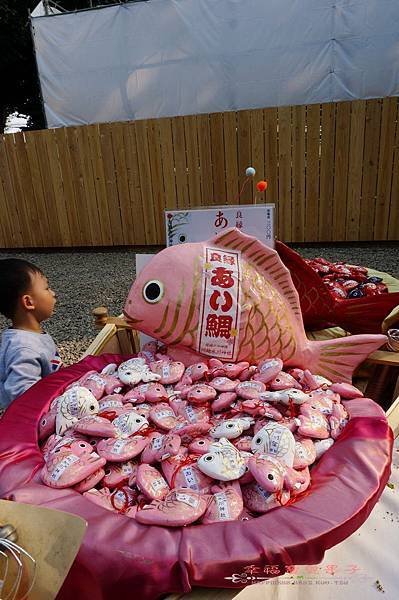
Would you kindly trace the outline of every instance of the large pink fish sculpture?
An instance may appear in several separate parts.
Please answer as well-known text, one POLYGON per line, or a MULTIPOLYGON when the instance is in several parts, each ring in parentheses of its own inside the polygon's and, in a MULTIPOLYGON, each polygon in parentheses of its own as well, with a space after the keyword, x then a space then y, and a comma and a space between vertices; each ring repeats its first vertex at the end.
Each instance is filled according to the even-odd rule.
POLYGON ((358 335, 325 341, 309 341, 305 333, 298 295, 289 273, 276 252, 253 237, 246 235, 235 229, 230 229, 205 242, 184 244, 167 248, 155 255, 142 271, 131 287, 124 308, 125 317, 131 326, 155 338, 169 347, 168 354, 188 365, 210 357, 226 362, 246 361, 252 365, 268 358, 280 357, 284 365, 308 369, 333 381, 350 382, 354 368, 372 352, 385 343, 387 338, 382 335, 358 335))

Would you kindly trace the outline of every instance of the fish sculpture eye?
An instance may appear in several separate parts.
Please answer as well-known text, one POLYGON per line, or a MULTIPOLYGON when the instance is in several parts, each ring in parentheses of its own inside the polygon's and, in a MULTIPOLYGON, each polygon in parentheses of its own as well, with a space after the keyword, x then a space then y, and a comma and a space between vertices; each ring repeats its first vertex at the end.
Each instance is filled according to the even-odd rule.
POLYGON ((258 437, 255 441, 256 444, 261 444, 262 442, 262 438, 260 437, 258 437))
POLYGON ((205 457, 205 459, 208 463, 209 462, 213 460, 213 456, 211 455, 209 455, 205 457))
POLYGON ((164 294, 164 286, 160 281, 156 280, 150 280, 144 285, 142 293, 144 300, 149 303, 155 303, 159 302, 162 298, 164 294))

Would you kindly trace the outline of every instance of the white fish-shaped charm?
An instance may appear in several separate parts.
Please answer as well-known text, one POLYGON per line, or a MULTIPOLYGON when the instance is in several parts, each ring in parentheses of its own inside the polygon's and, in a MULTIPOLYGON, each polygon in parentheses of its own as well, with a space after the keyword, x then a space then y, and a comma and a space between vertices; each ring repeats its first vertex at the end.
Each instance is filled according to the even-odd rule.
POLYGON ((146 362, 144 357, 130 359, 120 364, 118 368, 118 378, 126 385, 133 386, 141 382, 147 383, 148 382, 157 381, 161 379, 160 375, 152 372, 146 362))
POLYGON ((223 437, 229 439, 234 439, 238 437, 254 423, 254 420, 250 418, 233 418, 221 422, 211 429, 210 428, 209 435, 212 437, 218 439, 223 437))
POLYGON ((76 386, 68 390, 59 398, 57 403, 56 430, 56 435, 63 435, 66 430, 70 428, 79 421, 82 417, 96 415, 99 411, 99 406, 98 402, 92 393, 87 388, 76 386))
POLYGON ((295 439, 291 431, 285 426, 275 422, 270 422, 261 428, 255 435, 252 441, 251 448, 254 453, 270 454, 281 460, 289 467, 293 467, 295 451, 295 439))
POLYGON ((222 438, 218 441, 210 445, 209 451, 198 459, 197 464, 198 468, 205 474, 216 479, 223 481, 229 481, 240 478, 246 471, 246 464, 245 460, 237 449, 226 438, 222 438))

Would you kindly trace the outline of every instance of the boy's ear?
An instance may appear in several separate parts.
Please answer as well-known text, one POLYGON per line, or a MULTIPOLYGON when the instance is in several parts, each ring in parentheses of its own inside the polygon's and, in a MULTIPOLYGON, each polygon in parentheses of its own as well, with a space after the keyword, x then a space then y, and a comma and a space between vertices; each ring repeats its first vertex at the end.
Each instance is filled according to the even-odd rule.
POLYGON ((27 311, 36 309, 35 308, 35 307, 33 299, 29 294, 25 294, 21 297, 21 301, 23 309, 27 310, 27 311))

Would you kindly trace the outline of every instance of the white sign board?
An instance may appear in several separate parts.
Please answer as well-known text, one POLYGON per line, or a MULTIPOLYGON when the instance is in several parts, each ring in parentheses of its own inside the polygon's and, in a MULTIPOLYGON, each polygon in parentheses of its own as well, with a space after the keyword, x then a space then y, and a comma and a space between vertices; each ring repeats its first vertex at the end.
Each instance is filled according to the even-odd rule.
POLYGON ((274 247, 274 204, 258 204, 256 205, 230 205, 209 207, 187 210, 179 210, 165 211, 166 239, 167 246, 190 242, 199 242, 209 240, 215 235, 230 227, 236 227, 244 233, 255 237, 270 247, 274 247))

